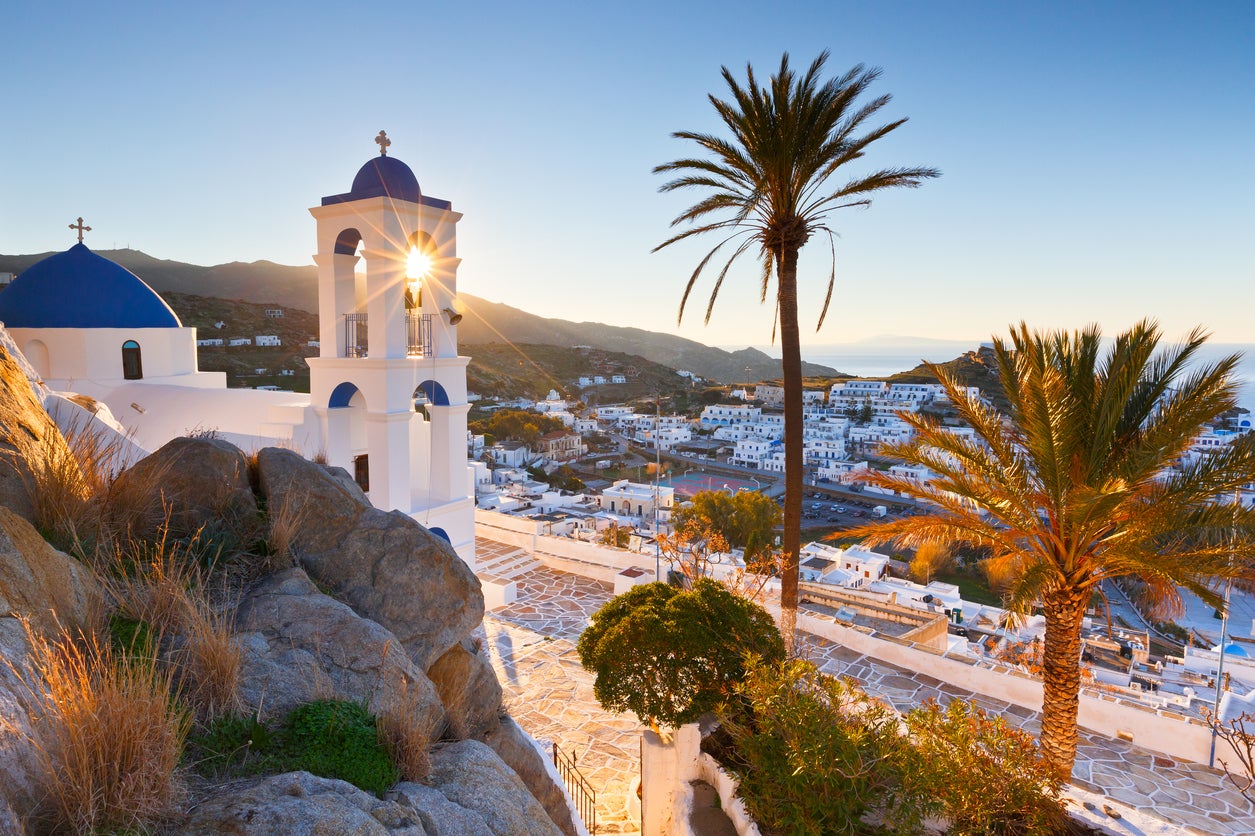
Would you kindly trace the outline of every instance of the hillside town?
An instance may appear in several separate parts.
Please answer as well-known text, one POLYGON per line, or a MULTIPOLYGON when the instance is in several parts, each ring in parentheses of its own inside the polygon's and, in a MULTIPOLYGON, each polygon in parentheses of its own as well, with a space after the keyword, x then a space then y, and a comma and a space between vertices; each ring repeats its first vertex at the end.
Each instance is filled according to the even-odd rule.
MULTIPOLYGON (((665 414, 655 402, 587 407, 554 391, 539 401, 479 402, 483 411, 525 410, 560 421, 564 429, 544 433, 529 443, 468 432, 468 453, 475 475, 476 508, 508 515, 535 525, 537 534, 606 544, 608 531, 628 531, 627 548, 652 560, 658 535, 672 532, 672 513, 700 490, 755 490, 780 499, 778 480, 784 469, 782 387, 767 382, 753 387, 730 387, 721 402, 704 406, 697 415, 665 414), (557 488, 547 477, 560 471, 579 475, 579 490, 557 488)), ((830 540, 860 518, 912 514, 915 502, 862 480, 873 467, 925 484, 936 477, 930 470, 897 463, 878 454, 881 442, 908 439, 913 431, 901 414, 927 412, 946 423, 946 431, 974 441, 974 431, 956 420, 940 384, 851 379, 805 391, 804 457, 808 490, 803 525, 820 536, 803 546, 801 576, 808 605, 877 636, 901 637, 904 623, 917 628, 939 618, 947 626, 926 642, 935 652, 960 656, 995 669, 1031 671, 1038 665, 1045 626, 1041 615, 1016 624, 997 603, 964 599, 956 582, 912 578, 909 556, 886 554, 830 540)), ((1129 592, 1107 583, 1107 600, 1087 617, 1084 654, 1089 688, 1155 709, 1202 717, 1222 690, 1238 705, 1255 705, 1255 596, 1234 590, 1222 664, 1219 620, 1196 598, 1185 592, 1186 612, 1176 621, 1162 622, 1135 606, 1129 592)), ((1200 435, 1180 465, 1186 467, 1252 429, 1248 412, 1200 435)), ((735 551, 721 558, 716 575, 745 569, 743 556, 735 551)), ((1245 486, 1242 504, 1255 504, 1255 485, 1245 486)), ((581 377, 580 391, 599 385, 581 377)))

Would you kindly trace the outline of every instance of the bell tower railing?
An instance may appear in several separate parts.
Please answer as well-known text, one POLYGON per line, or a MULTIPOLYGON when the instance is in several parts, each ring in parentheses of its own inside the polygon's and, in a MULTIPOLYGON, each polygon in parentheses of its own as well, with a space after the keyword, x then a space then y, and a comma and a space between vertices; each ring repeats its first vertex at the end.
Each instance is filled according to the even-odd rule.
MULTIPOLYGON (((433 355, 432 324, 432 315, 413 312, 406 312, 407 357, 428 357, 433 355)), ((351 313, 344 316, 344 357, 359 358, 368 356, 368 315, 364 313, 351 313)))

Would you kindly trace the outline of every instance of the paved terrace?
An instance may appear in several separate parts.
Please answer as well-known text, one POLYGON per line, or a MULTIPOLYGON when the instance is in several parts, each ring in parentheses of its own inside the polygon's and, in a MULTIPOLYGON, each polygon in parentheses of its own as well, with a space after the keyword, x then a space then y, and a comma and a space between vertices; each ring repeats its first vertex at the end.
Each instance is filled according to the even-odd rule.
MULTIPOLYGON (((579 767, 597 789, 598 834, 640 832, 627 803, 639 771, 639 726, 631 715, 612 715, 601 710, 592 693, 592 677, 581 668, 574 645, 592 613, 613 595, 610 585, 542 568, 534 568, 517 577, 518 601, 486 615, 481 634, 506 695, 506 704, 519 723, 536 738, 554 741, 576 757, 579 767)), ((1082 732, 1073 783, 1182 827, 1182 832, 1231 835, 1255 833, 1255 808, 1230 786, 1223 773, 1203 766, 1176 762, 1129 743, 1082 732)), ((1011 719, 1035 734, 1040 728, 1037 712, 961 690, 924 675, 859 655, 807 634, 800 635, 802 651, 827 673, 855 678, 871 694, 905 712, 930 697, 945 702, 954 697, 968 699, 988 711, 1011 719)), ((1111 821, 1117 832, 1140 833, 1137 829, 1111 821)))

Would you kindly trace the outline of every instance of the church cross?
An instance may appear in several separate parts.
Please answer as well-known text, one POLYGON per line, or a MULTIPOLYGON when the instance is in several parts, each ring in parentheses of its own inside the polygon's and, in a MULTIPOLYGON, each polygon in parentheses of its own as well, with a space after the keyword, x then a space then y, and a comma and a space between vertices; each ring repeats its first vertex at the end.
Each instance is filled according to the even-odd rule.
POLYGON ((387 148, 392 144, 385 131, 381 130, 374 141, 380 146, 380 150, 381 156, 387 156, 387 148))
POLYGON ((90 226, 84 226, 82 217, 81 216, 77 218, 77 223, 69 225, 69 228, 78 232, 78 240, 81 244, 83 240, 83 233, 92 229, 90 226))

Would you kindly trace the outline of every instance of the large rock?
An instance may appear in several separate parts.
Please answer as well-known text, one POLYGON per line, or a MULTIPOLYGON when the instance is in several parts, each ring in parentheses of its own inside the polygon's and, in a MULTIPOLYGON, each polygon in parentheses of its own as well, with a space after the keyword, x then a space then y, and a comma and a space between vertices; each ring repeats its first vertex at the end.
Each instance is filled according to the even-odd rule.
POLYGON ((7 331, 0 327, 0 506, 7 507, 26 519, 34 522, 35 512, 29 488, 33 483, 31 457, 69 457, 66 442, 44 409, 29 374, 34 373, 15 350, 7 331))
POLYGON ((493 836, 494 832, 479 812, 458 805, 451 801, 439 790, 417 783, 401 782, 385 795, 385 799, 395 802, 413 811, 421 822, 428 836, 493 836))
POLYGON ((553 823, 539 802, 531 795, 523 782, 490 747, 475 740, 465 740, 437 748, 432 754, 432 772, 430 781, 447 799, 460 806, 478 812, 495 836, 514 836, 519 833, 534 836, 561 836, 562 832, 553 823))
POLYGON ((469 634, 482 619, 485 604, 478 579, 447 543, 401 512, 385 513, 370 506, 323 467, 307 461, 292 451, 267 447, 258 453, 259 486, 271 514, 286 513, 299 520, 291 546, 300 564, 317 581, 360 614, 380 623, 398 637, 423 670, 469 634))
POLYGON ((156 527, 168 512, 170 531, 177 537, 190 535, 201 529, 246 533, 256 529, 258 518, 256 503, 250 484, 248 461, 242 451, 225 440, 202 438, 175 438, 120 474, 110 492, 111 496, 126 499, 112 504, 110 515, 115 523, 130 524, 141 534, 156 527))
POLYGON ((571 811, 565 791, 561 787, 551 760, 545 757, 537 747, 534 740, 509 716, 505 715, 482 739, 520 778, 533 796, 540 802, 552 822, 567 836, 574 836, 578 832, 572 820, 571 811))
POLYGON ((29 618, 33 628, 41 632, 56 632, 61 626, 72 630, 84 627, 103 611, 103 592, 98 580, 89 568, 49 545, 28 521, 9 509, 0 507, 0 615, 23 615, 29 618))
POLYGON ((336 698, 364 702, 376 716, 388 714, 405 719, 416 727, 437 735, 444 716, 441 701, 426 674, 414 664, 397 638, 376 622, 358 616, 351 608, 319 592, 302 569, 292 568, 263 579, 248 592, 237 609, 235 631, 244 652, 239 693, 249 712, 261 711, 263 718, 279 717, 299 705, 319 698, 336 698))
POLYGON ((4 824, 6 820, 19 819, 30 814, 41 795, 37 777, 41 771, 39 759, 30 741, 33 726, 26 704, 27 693, 21 679, 5 661, 20 669, 30 649, 24 630, 16 618, 0 617, 0 668, 0 748, 0 834, 21 833, 20 829, 12 830, 4 824))
POLYGON ((490 663, 478 652, 470 639, 465 639, 448 650, 426 671, 443 703, 450 731, 455 738, 481 738, 497 726, 502 697, 502 690, 490 663))
POLYGON ((381 800, 344 781, 313 776, 306 772, 294 772, 226 785, 218 793, 199 803, 185 821, 170 832, 186 836, 230 833, 239 836, 344 836, 351 833, 360 836, 428 836, 414 812, 392 801, 381 800))

